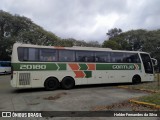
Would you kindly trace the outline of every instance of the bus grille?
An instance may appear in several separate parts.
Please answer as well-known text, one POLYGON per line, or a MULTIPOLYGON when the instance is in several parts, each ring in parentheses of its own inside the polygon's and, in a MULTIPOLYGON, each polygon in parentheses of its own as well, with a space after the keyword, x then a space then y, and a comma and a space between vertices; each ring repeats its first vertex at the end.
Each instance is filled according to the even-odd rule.
POLYGON ((30 73, 19 73, 19 85, 30 85, 30 73))

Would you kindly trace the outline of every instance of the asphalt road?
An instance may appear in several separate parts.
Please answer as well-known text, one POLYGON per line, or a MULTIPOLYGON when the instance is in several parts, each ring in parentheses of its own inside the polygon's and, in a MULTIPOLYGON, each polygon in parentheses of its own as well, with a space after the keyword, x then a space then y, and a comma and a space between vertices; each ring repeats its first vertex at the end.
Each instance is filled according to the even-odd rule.
MULTIPOLYGON (((42 88, 34 89, 24 89, 18 90, 10 86, 10 75, 2 75, 4 76, 0 76, 0 111, 91 111, 98 106, 102 106, 111 105, 116 103, 120 103, 127 100, 131 98, 139 97, 145 95, 149 94, 145 92, 134 91, 123 89, 117 88, 113 85, 101 85, 79 86, 73 89, 69 90, 63 90, 61 89, 53 91, 46 91, 42 88)), ((85 117, 81 118, 76 117, 78 118, 67 118, 70 119, 86 119, 84 118, 85 117)), ((150 118, 143 118, 141 117, 140 119, 150 120, 150 118)), ((115 119, 119 119, 117 118, 109 117, 110 120, 115 119)), ((98 119, 105 119, 104 118, 97 118, 91 118, 97 120, 98 119)), ((130 110, 127 108, 123 108, 123 110, 130 110)), ((130 120, 132 119, 130 116, 129 118, 125 118, 130 120)), ((48 119, 54 119, 52 118, 45 118, 48 119)), ((53 118, 56 119, 61 119, 59 118, 53 118)), ((159 118, 155 118, 156 120, 159 118)), ((40 120, 43 119, 42 117, 40 120)), ((136 120, 138 119, 137 117, 136 120)))

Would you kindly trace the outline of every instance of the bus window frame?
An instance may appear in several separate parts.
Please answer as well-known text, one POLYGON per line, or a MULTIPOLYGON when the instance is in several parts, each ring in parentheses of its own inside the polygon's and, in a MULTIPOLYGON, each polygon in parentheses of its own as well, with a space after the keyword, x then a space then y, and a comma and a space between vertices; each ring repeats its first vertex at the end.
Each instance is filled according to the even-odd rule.
POLYGON ((138 53, 126 52, 109 51, 98 51, 82 50, 76 50, 68 49, 64 49, 64 51, 73 51, 74 53, 74 57, 75 57, 74 61, 68 61, 62 60, 64 61, 60 60, 62 61, 58 60, 60 59, 59 56, 59 52, 61 51, 60 49, 50 48, 44 48, 28 47, 20 47, 22 46, 18 47, 17 48, 18 59, 20 62, 77 62, 82 63, 80 62, 85 63, 83 62, 90 63, 117 63, 121 64, 126 63, 128 64, 129 63, 133 64, 131 63, 141 63, 140 57, 141 57, 138 53), (128 54, 133 54, 134 56, 134 54, 138 57, 139 61, 137 62, 124 62, 124 56, 123 58, 122 56, 123 62, 113 62, 112 59, 112 53, 128 54), (38 50, 38 61, 36 60, 27 60, 29 59, 25 60, 23 57, 23 60, 19 59, 19 53, 18 49, 20 48, 27 49, 27 58, 29 58, 29 50, 30 48, 34 49, 33 48, 38 50), (44 49, 55 50, 56 54, 55 52, 56 57, 57 57, 55 61, 53 60, 49 61, 45 60, 47 61, 41 61, 40 58, 40 51, 44 49), (92 56, 88 56, 91 57, 92 57, 93 61, 78 61, 77 57, 77 53, 79 52, 82 52, 87 53, 85 52, 90 52, 94 55, 92 56), (105 53, 107 54, 109 58, 109 62, 96 62, 96 55, 97 53, 101 53, 102 52, 105 54, 105 53))
MULTIPOLYGON (((90 63, 96 63, 95 60, 95 51, 83 50, 75 50, 75 55, 76 53, 75 58, 75 62, 79 62, 82 63, 80 62, 85 63, 83 62, 90 63), (77 53, 80 52, 92 52, 93 54, 94 55, 90 57, 93 57, 92 59, 94 60, 92 61, 78 61, 77 58, 77 53)), ((86 55, 86 57, 87 57, 87 56, 86 55)))
POLYGON ((58 57, 57 61, 60 62, 76 62, 76 51, 75 50, 63 49, 65 50, 61 49, 57 49, 58 53, 58 55, 57 59, 58 57), (73 61, 69 61, 63 60, 60 61, 60 51, 72 51, 74 56, 74 60, 73 61))

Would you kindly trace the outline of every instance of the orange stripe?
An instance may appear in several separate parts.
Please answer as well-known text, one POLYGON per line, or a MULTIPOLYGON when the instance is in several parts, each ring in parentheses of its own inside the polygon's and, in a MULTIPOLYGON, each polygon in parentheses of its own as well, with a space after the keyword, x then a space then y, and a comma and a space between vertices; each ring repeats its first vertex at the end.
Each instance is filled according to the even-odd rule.
POLYGON ((77 64, 69 64, 70 68, 73 70, 79 70, 79 65, 77 64))
POLYGON ((83 71, 74 71, 75 75, 76 75, 75 78, 84 78, 85 77, 85 73, 84 75, 83 71))
POLYGON ((88 70, 95 70, 95 64, 87 64, 88 68, 88 70))

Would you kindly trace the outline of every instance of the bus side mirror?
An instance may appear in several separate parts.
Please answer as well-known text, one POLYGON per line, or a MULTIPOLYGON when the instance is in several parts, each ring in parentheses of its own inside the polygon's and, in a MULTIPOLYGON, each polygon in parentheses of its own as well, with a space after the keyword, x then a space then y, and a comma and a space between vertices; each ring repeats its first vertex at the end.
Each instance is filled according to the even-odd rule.
POLYGON ((155 58, 151 58, 152 60, 153 66, 157 66, 158 64, 157 60, 155 58))

